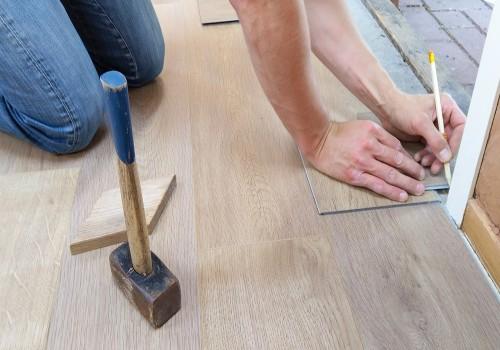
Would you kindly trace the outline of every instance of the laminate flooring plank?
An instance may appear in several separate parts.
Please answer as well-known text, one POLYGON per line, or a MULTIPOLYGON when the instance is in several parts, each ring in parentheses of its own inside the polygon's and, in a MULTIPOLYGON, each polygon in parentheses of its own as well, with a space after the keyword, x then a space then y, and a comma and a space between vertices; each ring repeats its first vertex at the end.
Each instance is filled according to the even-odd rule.
POLYGON ((199 250, 220 246, 305 236, 322 233, 326 228, 317 218, 295 144, 277 117, 262 91, 254 73, 239 24, 229 24, 222 26, 193 27, 192 39, 189 43, 192 74, 190 78, 193 155, 197 237, 199 250))
POLYGON ((0 272, 0 349, 22 349, 33 350, 46 348, 48 331, 60 273, 60 260, 70 226, 71 210, 79 169, 63 169, 38 172, 19 173, 0 176, 1 213, 0 218, 0 264, 2 268, 0 272))
POLYGON ((238 21, 237 15, 229 1, 230 0, 198 0, 199 13, 200 19, 202 24, 207 24, 238 21))
POLYGON ((364 348, 371 349, 497 349, 500 342, 500 302, 498 294, 486 280, 471 252, 465 245, 460 233, 451 222, 439 204, 421 205, 335 215, 324 217, 331 220, 330 244, 343 276, 343 280, 355 320, 362 337, 364 348))
POLYGON ((311 236, 309 237, 211 249, 201 254, 200 261, 200 301, 203 348, 214 349, 363 349, 353 318, 337 265, 325 236, 311 236))
POLYGON ((331 178, 315 169, 303 158, 303 164, 315 204, 319 214, 333 214, 371 209, 389 208, 399 206, 422 204, 441 201, 439 195, 433 191, 426 191, 422 196, 409 196, 409 200, 403 203, 390 200, 374 193, 366 189, 349 185, 331 178))
MULTIPOLYGON (((419 204, 440 201, 439 195, 432 191, 427 191, 423 196, 411 196, 407 202, 401 203, 387 199, 368 190, 348 185, 325 175, 314 168, 301 156, 315 206, 320 214, 329 214, 349 211, 419 204)), ((339 122, 344 122, 359 119, 372 119, 376 117, 364 106, 318 61, 314 60, 315 75, 323 101, 328 109, 330 119, 339 122)))
MULTIPOLYGON (((182 292, 182 309, 162 328, 155 330, 149 324, 127 300, 120 290, 114 285, 109 266, 109 254, 114 247, 110 247, 77 256, 70 256, 69 249, 64 254, 58 300, 50 327, 49 340, 49 349, 199 349, 198 308, 196 286, 196 247, 195 243, 192 180, 188 81, 190 70, 185 42, 190 33, 186 26, 185 1, 175 1, 155 6, 166 42, 166 54, 164 71, 156 81, 140 89, 130 91, 136 152, 140 175, 143 180, 169 175, 173 173, 177 174, 177 187, 168 205, 156 226, 155 235, 151 236, 151 248, 179 279, 182 292)), ((93 204, 103 191, 116 187, 118 183, 115 165, 115 157, 111 139, 108 134, 89 157, 85 158, 78 184, 71 234, 75 234, 77 227, 89 213, 93 204)))
MULTIPOLYGON (((82 160, 85 156, 85 152, 61 156, 48 153, 25 141, 19 140, 0 131, 0 174, 9 174, 17 172, 24 172, 68 168, 78 168, 82 160)), ((92 143, 91 148, 102 140, 99 135, 92 143)))

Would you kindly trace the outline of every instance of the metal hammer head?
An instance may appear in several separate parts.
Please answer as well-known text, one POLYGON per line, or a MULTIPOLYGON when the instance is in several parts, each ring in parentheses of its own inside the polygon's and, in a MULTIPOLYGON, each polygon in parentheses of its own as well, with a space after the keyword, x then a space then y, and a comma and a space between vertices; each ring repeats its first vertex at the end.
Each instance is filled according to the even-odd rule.
POLYGON ((110 264, 112 273, 115 281, 130 302, 134 304, 145 318, 156 328, 160 327, 181 309, 181 294, 179 281, 169 270, 155 254, 151 252, 153 270, 149 275, 145 276, 137 273, 133 267, 128 243, 124 243, 116 249, 110 255, 110 264))

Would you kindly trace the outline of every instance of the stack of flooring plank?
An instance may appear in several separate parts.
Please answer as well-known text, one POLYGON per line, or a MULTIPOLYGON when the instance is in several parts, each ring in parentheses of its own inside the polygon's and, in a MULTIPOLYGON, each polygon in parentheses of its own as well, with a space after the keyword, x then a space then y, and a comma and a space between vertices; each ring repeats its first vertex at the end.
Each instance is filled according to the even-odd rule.
MULTIPOLYGON (((51 349, 280 348, 393 348, 494 349, 500 342, 500 303, 479 266, 439 203, 319 216, 315 207, 297 149, 265 98, 253 73, 239 24, 201 27, 196 0, 171 0, 156 6, 166 41, 166 66, 161 76, 152 84, 131 93, 136 150, 141 178, 148 179, 176 173, 177 187, 151 238, 151 248, 179 278, 183 295, 181 311, 160 330, 153 330, 113 285, 108 259, 112 247, 72 257, 67 247, 62 254, 60 281, 48 331, 47 348, 51 349)), ((74 234, 101 193, 117 185, 111 138, 104 130, 88 152, 70 157, 51 157, 4 135, 0 135, 0 173, 5 173, 80 166, 70 233, 74 234)), ((351 116, 363 109, 332 77, 327 79, 329 104, 340 115, 351 116)))

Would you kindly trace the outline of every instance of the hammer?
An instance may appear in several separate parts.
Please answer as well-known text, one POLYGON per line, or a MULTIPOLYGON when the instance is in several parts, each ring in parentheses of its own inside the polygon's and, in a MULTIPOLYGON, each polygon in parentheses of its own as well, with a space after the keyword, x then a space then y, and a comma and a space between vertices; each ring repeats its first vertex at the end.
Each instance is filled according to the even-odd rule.
POLYGON ((124 75, 116 71, 110 71, 103 74, 100 78, 105 94, 107 112, 118 159, 118 167, 121 196, 127 232, 128 242, 121 245, 112 252, 109 257, 112 274, 115 281, 130 302, 135 305, 143 316, 156 328, 160 327, 172 317, 181 307, 181 295, 179 281, 155 254, 150 251, 149 239, 139 178, 136 164, 129 103, 127 81, 124 75))

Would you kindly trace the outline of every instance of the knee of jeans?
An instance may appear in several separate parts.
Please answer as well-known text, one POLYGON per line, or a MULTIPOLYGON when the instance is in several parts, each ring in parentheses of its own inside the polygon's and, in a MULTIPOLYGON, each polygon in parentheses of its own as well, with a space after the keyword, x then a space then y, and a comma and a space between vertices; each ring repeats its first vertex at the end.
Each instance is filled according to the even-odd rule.
POLYGON ((58 154, 68 154, 77 152, 86 148, 90 143, 95 135, 97 130, 103 119, 103 106, 101 101, 97 101, 90 106, 88 105, 69 115, 64 124, 52 127, 52 131, 49 131, 50 135, 46 135, 46 139, 41 139, 35 141, 42 148, 50 152, 58 154))
POLYGON ((155 40, 152 40, 151 47, 147 50, 145 50, 135 57, 137 70, 134 78, 128 79, 128 84, 132 87, 139 87, 148 83, 155 79, 162 71, 164 65, 165 47, 162 34, 160 32, 155 40))

